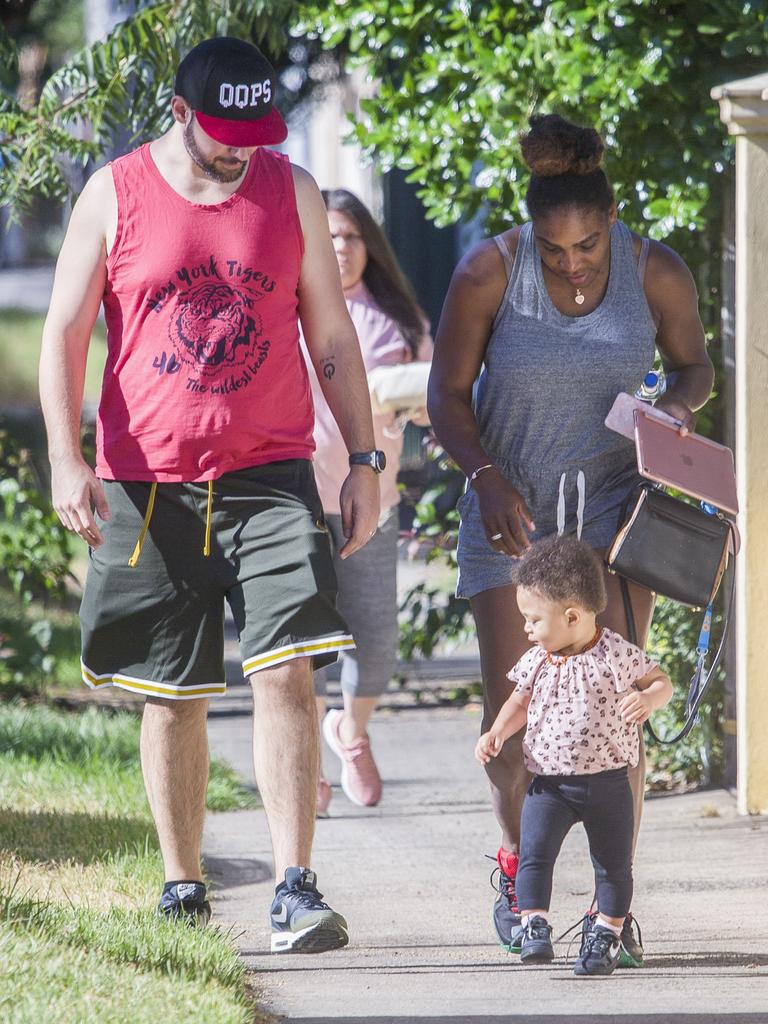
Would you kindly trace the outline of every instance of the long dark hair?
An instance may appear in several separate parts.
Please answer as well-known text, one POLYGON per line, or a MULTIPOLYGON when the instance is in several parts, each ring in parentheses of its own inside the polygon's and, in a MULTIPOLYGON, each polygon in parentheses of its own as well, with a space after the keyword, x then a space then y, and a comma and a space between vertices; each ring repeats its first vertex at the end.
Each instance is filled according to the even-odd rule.
POLYGON ((351 191, 340 188, 332 190, 323 190, 322 194, 327 210, 340 212, 350 218, 358 228, 367 252, 367 262, 363 275, 363 281, 382 311, 397 324, 415 359, 420 341, 424 334, 426 318, 418 303, 414 290, 406 278, 384 233, 367 208, 351 191))
POLYGON ((607 214, 614 202, 613 190, 602 167, 604 144, 595 128, 579 126, 555 114, 532 116, 529 121, 530 131, 521 138, 522 156, 532 172, 526 198, 529 213, 533 220, 558 208, 572 206, 591 207, 607 214))

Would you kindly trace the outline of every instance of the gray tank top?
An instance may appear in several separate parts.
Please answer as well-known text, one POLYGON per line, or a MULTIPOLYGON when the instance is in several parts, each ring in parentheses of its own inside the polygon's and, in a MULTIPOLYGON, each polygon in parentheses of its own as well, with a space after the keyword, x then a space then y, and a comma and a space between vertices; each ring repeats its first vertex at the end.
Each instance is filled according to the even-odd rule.
POLYGON ((491 332, 475 396, 475 411, 484 448, 494 463, 522 494, 534 516, 537 537, 559 530, 576 531, 597 547, 610 541, 622 503, 637 480, 634 444, 605 427, 604 420, 618 393, 636 391, 654 360, 656 329, 642 286, 648 247, 644 238, 639 261, 635 257, 631 231, 619 221, 611 230, 609 279, 604 299, 594 311, 582 316, 565 316, 554 305, 547 291, 531 223, 522 226, 514 263, 503 238, 495 238, 507 269, 508 283, 491 332))

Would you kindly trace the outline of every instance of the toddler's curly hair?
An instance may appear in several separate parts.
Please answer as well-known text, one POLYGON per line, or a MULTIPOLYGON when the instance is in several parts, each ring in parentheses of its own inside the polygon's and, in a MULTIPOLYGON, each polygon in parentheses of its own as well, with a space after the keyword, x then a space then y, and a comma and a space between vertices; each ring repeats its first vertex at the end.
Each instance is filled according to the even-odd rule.
POLYGON ((598 556, 590 546, 572 536, 556 536, 552 535, 532 544, 517 562, 514 574, 514 583, 518 586, 535 592, 552 601, 577 605, 596 614, 604 610, 607 603, 607 598, 602 564, 598 556))

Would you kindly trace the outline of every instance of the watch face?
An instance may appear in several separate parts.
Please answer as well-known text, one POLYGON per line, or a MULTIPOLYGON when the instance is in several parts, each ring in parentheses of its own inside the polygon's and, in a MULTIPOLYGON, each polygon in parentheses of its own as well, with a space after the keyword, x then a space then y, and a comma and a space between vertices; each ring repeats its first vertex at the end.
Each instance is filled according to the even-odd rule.
POLYGON ((386 456, 384 452, 380 450, 373 451, 373 467, 377 473, 383 472, 386 467, 386 456))

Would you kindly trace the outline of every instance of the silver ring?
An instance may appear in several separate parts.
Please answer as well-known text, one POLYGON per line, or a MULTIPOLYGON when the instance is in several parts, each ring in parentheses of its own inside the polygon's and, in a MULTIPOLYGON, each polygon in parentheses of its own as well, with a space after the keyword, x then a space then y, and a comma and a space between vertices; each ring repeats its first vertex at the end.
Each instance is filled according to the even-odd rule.
POLYGON ((497 541, 501 539, 502 539, 503 535, 502 533, 498 533, 491 536, 491 541, 497 541))

